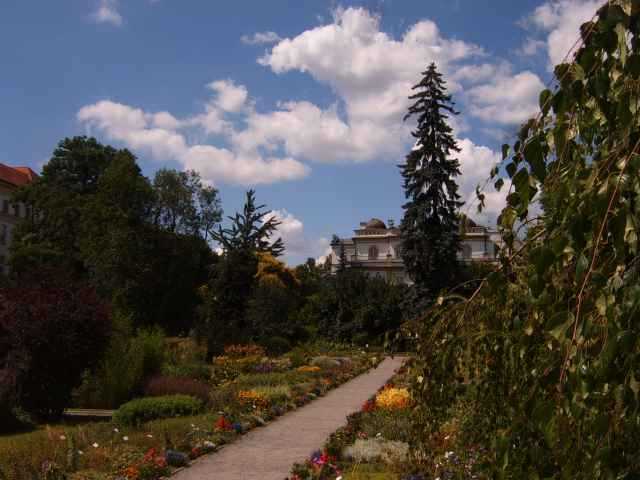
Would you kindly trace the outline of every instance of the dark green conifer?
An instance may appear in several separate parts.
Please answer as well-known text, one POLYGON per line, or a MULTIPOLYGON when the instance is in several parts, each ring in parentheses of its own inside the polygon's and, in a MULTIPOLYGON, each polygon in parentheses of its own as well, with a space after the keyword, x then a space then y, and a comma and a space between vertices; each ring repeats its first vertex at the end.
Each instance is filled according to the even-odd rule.
POLYGON ((451 156, 460 151, 447 122, 448 114, 457 115, 441 74, 433 62, 423 74, 422 80, 412 88, 417 92, 408 98, 416 101, 409 109, 404 120, 417 115, 417 128, 411 133, 416 139, 415 145, 406 158, 406 162, 400 166, 407 203, 403 206, 404 215, 400 226, 403 240, 402 255, 406 269, 422 297, 426 296, 432 298, 454 281, 457 271, 457 254, 460 244, 458 208, 462 205, 455 179, 460 174, 459 161, 451 156))

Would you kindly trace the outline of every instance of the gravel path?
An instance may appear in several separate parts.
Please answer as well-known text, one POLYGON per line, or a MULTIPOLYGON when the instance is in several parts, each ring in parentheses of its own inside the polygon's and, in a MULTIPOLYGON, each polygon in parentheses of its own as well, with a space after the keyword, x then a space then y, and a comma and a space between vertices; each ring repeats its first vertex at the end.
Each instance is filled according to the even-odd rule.
POLYGON ((291 467, 295 462, 301 462, 308 458, 313 451, 319 449, 330 434, 346 423, 346 416, 360 409, 361 405, 392 376, 395 370, 401 366, 405 358, 395 357, 386 359, 376 368, 351 380, 311 403, 285 415, 264 427, 254 429, 237 441, 225 447, 218 452, 200 458, 188 468, 177 473, 171 480, 283 480, 289 475, 291 467))

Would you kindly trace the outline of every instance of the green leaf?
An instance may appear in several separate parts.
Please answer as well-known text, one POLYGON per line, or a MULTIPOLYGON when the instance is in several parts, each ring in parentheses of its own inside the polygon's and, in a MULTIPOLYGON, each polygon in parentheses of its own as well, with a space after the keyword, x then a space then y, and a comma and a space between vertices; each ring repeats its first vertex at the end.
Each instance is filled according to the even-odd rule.
POLYGON ((552 93, 549 89, 545 89, 540 93, 539 100, 539 105, 543 115, 546 115, 551 107, 552 93))
POLYGON ((627 58, 627 46, 626 33, 627 31, 625 27, 622 23, 616 24, 615 30, 617 35, 618 41, 619 58, 622 65, 624 68, 627 58))
POLYGON ((497 191, 501 191, 500 190, 504 184, 504 180, 501 178, 500 178, 495 182, 494 186, 497 191))
POLYGON ((502 160, 504 160, 508 157, 510 149, 510 145, 508 144, 503 144, 502 147, 502 160))
POLYGON ((566 321, 562 323, 551 329, 548 333, 553 337, 560 342, 565 338, 567 330, 572 326, 575 317, 571 314, 569 314, 566 321))
POLYGON ((589 262, 586 256, 582 252, 577 260, 576 267, 576 281, 581 282, 585 275, 589 266, 589 262))
POLYGON ((635 398, 636 402, 638 401, 638 396, 640 392, 640 382, 636 380, 634 372, 632 370, 629 385, 629 386, 633 393, 635 398))
POLYGON ((507 164, 505 168, 510 178, 514 178, 513 177, 515 174, 517 169, 516 165, 512 162, 508 164, 507 164))
POLYGON ((546 166, 541 144, 539 138, 533 137, 526 145, 524 149, 524 157, 531 166, 533 174, 536 176, 541 183, 546 179, 546 166))

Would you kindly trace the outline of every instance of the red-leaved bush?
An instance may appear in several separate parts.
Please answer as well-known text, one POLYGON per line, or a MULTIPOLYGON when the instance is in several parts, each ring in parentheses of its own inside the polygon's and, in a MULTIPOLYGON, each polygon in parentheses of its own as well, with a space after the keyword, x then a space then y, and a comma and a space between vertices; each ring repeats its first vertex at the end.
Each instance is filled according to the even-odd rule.
POLYGON ((111 326, 108 308, 99 300, 93 289, 71 283, 61 286, 33 286, 22 288, 0 288, 0 380, 0 399, 12 398, 13 403, 19 404, 23 409, 40 416, 56 416, 68 405, 72 389, 80 383, 83 370, 94 366, 100 359, 109 339, 111 326))
POLYGON ((162 396, 178 394, 182 394, 192 396, 202 400, 206 404, 210 403, 210 395, 211 387, 204 382, 189 378, 183 377, 176 377, 160 375, 151 378, 147 383, 145 387, 145 396, 162 396))

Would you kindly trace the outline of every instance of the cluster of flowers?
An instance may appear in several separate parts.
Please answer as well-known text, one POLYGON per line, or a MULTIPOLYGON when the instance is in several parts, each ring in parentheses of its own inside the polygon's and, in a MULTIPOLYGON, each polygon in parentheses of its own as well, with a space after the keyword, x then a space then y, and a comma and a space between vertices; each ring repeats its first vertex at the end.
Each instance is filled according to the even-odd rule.
POLYGON ((268 405, 268 400, 263 396, 254 390, 241 390, 238 394, 238 399, 242 405, 252 405, 257 408, 266 408, 268 405))
POLYGON ((376 406, 376 401, 373 399, 368 399, 362 406, 361 411, 365 413, 371 412, 375 410, 376 406))
POLYGON ((242 425, 238 422, 233 423, 222 414, 215 423, 214 426, 214 430, 220 432, 230 432, 234 431, 237 433, 242 433, 243 429, 242 425))
POLYGON ((189 453, 189 457, 192 459, 199 457, 207 453, 209 453, 215 450, 216 446, 213 442, 209 441, 205 441, 193 447, 189 453))
POLYGON ((389 410, 398 410, 408 408, 411 404, 411 398, 410 394, 406 388, 396 388, 392 386, 387 386, 376 395, 375 404, 376 407, 389 410))
POLYGON ((341 472, 336 463, 336 458, 329 455, 327 451, 318 451, 314 452, 309 460, 298 468, 298 471, 293 473, 289 480, 331 479, 342 480, 341 472))
POLYGON ((316 366, 300 366, 302 367, 298 367, 297 370, 299 372, 307 373, 320 371, 321 369, 320 367, 316 366))
POLYGON ((122 475, 128 480, 152 480, 169 474, 169 468, 166 460, 164 456, 159 454, 155 448, 150 448, 141 461, 124 469, 122 475))
POLYGON ((233 345, 228 345, 224 347, 224 352, 226 356, 233 358, 237 358, 251 356, 256 356, 261 357, 265 356, 265 352, 264 348, 258 345, 252 344, 243 345, 241 344, 235 344, 233 345))

